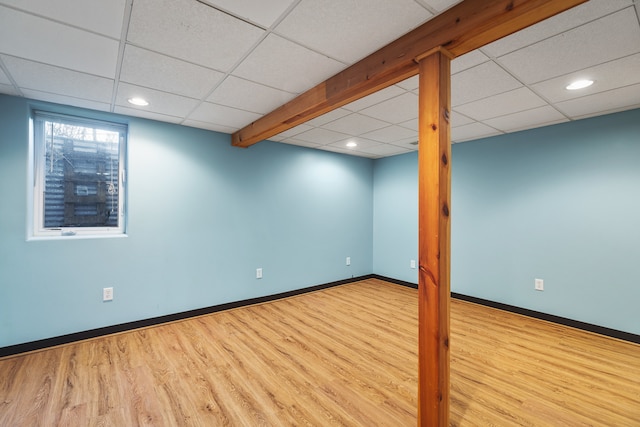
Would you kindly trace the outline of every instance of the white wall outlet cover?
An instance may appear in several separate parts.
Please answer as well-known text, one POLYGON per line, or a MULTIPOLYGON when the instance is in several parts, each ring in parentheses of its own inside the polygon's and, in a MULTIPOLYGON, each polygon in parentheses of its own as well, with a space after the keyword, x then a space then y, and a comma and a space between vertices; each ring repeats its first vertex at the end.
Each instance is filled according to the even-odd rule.
POLYGON ((261 268, 257 268, 256 271, 256 277, 257 279, 261 279, 263 276, 263 269, 261 268))
POLYGON ((103 301, 112 301, 113 299, 113 287, 106 287, 108 288, 103 288, 103 301))
POLYGON ((535 290, 542 291, 544 290, 544 281, 541 279, 535 279, 534 282, 534 286, 535 290))

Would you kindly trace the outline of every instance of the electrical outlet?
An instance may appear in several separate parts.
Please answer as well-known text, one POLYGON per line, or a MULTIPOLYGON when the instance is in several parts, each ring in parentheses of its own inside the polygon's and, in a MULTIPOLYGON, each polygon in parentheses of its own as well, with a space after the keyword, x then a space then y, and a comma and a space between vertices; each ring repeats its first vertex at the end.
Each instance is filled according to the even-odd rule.
POLYGON ((534 286, 535 290, 542 291, 544 291, 544 283, 543 279, 535 279, 534 282, 534 286))
POLYGON ((114 295, 113 287, 105 287, 107 288, 103 288, 103 301, 112 301, 113 299, 113 293, 114 295))
POLYGON ((350 266, 351 262, 351 258, 350 257, 346 257, 346 265, 349 266, 350 266))
POLYGON ((410 263, 410 267, 411 269, 415 269, 416 267, 416 260, 411 260, 410 263))
POLYGON ((263 269, 261 268, 257 268, 256 271, 256 279, 262 279, 263 277, 263 269))

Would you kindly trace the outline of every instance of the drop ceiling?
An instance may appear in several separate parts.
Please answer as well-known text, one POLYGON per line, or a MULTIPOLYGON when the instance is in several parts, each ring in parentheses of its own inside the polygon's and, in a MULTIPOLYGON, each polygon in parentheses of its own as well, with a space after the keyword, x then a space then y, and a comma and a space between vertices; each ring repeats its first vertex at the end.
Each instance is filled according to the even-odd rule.
MULTIPOLYGON (((31 0, 0 0, 0 93, 218 131, 231 134, 459 2, 452 0, 31 0), (147 107, 135 107, 126 101, 135 95, 149 100, 147 107)), ((458 58, 452 62, 452 141, 460 142, 640 107, 640 0, 592 0, 580 6, 458 58), (565 86, 577 77, 595 80, 591 87, 578 91, 566 91, 565 86)), ((372 158, 384 157, 417 150, 418 81, 416 76, 270 138, 278 142, 372 158), (350 140, 359 144, 353 149, 345 147, 350 140)))

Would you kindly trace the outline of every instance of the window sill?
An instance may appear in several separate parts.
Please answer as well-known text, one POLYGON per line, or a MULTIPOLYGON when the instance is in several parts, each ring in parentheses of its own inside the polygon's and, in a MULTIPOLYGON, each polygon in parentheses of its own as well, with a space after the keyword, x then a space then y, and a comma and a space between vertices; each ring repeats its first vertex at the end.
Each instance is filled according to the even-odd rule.
POLYGON ((97 234, 78 234, 74 235, 62 235, 40 236, 28 236, 26 242, 39 241, 66 240, 75 240, 98 239, 128 238, 128 234, 105 234, 101 235, 97 234))

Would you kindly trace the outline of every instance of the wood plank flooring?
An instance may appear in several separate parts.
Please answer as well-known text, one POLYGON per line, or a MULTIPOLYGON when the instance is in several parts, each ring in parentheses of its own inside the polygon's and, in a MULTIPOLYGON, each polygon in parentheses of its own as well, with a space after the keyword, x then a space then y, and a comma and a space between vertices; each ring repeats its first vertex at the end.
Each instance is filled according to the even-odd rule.
MULTIPOLYGON (((372 279, 282 300, 67 345, 33 353, 0 359, 0 426, 416 426, 417 399, 417 290, 372 279)), ((457 426, 640 426, 640 346, 453 299, 451 309, 451 424, 457 426)))

